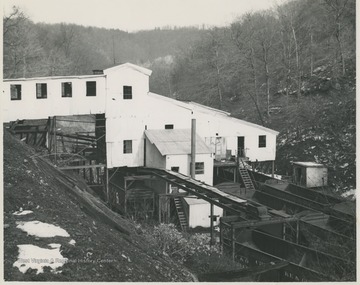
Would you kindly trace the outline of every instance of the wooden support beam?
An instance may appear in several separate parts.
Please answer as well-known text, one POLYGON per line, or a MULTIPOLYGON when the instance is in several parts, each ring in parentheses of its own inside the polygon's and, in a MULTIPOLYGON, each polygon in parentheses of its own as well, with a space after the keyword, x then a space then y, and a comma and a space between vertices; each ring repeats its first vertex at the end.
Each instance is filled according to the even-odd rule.
POLYGON ((104 164, 93 164, 91 165, 84 165, 72 166, 68 166, 58 167, 59 169, 64 170, 69 170, 80 169, 97 168, 106 167, 106 165, 104 164))
POLYGON ((135 176, 126 176, 125 175, 124 180, 156 180, 156 178, 152 175, 137 175, 135 176))
POLYGON ((196 153, 196 119, 192 119, 191 124, 191 166, 190 173, 192 178, 195 179, 195 171, 196 153))
POLYGON ((232 260, 235 261, 235 248, 236 244, 235 235, 235 228, 233 227, 231 227, 231 242, 232 256, 232 260))
POLYGON ((297 220, 296 227, 296 242, 298 245, 299 241, 299 220, 297 220))
POLYGON ((211 202, 210 204, 210 246, 214 245, 214 233, 213 222, 214 210, 214 206, 211 202))
POLYGON ((220 226, 220 251, 222 255, 223 253, 223 245, 224 239, 223 241, 223 236, 224 232, 223 234, 224 229, 223 224, 220 218, 219 228, 220 226))
POLYGON ((53 146, 54 158, 54 162, 56 166, 57 163, 57 143, 56 126, 56 116, 54 116, 53 119, 53 140, 54 148, 53 146))
MULTIPOLYGON (((44 130, 40 130, 36 129, 38 130, 15 130, 12 132, 16 135, 17 134, 28 134, 45 133, 48 131, 44 130)), ((37 127, 38 129, 38 126, 37 127)))
POLYGON ((273 224, 278 224, 282 223, 284 224, 287 222, 291 222, 298 221, 298 218, 296 217, 290 217, 288 218, 276 218, 267 220, 251 221, 247 221, 235 222, 230 225, 236 229, 247 227, 246 228, 256 227, 273 224))
POLYGON ((109 174, 107 166, 105 169, 105 173, 106 179, 105 177, 106 183, 106 193, 107 203, 109 204, 110 197, 109 196, 109 174))
POLYGON ((240 218, 242 222, 244 220, 237 215, 228 215, 230 216, 225 216, 221 217, 220 221, 221 219, 224 222, 235 222, 239 221, 240 218))
POLYGON ((233 271, 215 272, 204 274, 198 276, 200 282, 206 282, 237 281, 237 279, 250 276, 259 275, 270 271, 277 270, 285 267, 289 265, 289 262, 283 261, 276 262, 271 263, 249 268, 233 271))

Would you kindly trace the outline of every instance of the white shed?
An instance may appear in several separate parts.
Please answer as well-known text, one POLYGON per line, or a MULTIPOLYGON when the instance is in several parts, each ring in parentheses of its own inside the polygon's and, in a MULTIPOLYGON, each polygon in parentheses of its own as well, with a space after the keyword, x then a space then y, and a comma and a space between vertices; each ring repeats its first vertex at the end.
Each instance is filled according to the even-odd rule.
MULTIPOLYGON (((189 228, 194 228, 198 227, 209 228, 210 226, 210 215, 211 211, 210 207, 210 203, 198 198, 194 197, 185 197, 184 200, 186 204, 186 208, 188 217, 189 228)), ((223 209, 219 207, 214 205, 214 214, 213 223, 214 226, 218 225, 221 217, 223 216, 223 209)))
MULTIPOLYGON (((145 165, 151 167, 163 168, 184 174, 185 175, 190 176, 191 135, 191 129, 164 129, 160 130, 145 130, 146 142, 146 146, 145 165)), ((213 181, 213 158, 210 150, 201 138, 197 134, 196 139, 196 154, 195 158, 196 162, 195 167, 195 179, 206 183, 207 184, 212 185, 213 181)))
POLYGON ((327 186, 328 174, 328 169, 322 164, 311 162, 293 162, 293 182, 298 185, 310 188, 315 187, 327 186))

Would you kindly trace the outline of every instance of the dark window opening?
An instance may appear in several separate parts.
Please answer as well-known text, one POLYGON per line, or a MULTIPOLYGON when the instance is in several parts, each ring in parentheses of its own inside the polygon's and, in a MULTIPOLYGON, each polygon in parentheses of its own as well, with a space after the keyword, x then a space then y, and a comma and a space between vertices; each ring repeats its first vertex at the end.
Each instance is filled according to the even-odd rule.
POLYGON ((36 83, 36 98, 39 99, 47 98, 47 84, 45 83, 36 83))
POLYGON ((123 152, 124 154, 128 153, 132 153, 132 140, 124 140, 123 143, 123 152))
POLYGON ((11 100, 21 100, 21 85, 19 84, 15 84, 17 85, 10 85, 10 90, 11 100))
POLYGON ((96 96, 96 81, 87 81, 86 84, 86 96, 96 96))
POLYGON ((179 172, 179 167, 177 166, 173 166, 175 167, 171 167, 171 171, 178 172, 179 172))
POLYGON ((266 146, 266 136, 264 135, 260 135, 259 138, 259 148, 265 148, 266 146))
POLYGON ((166 124, 165 127, 165 129, 174 129, 174 125, 172 124, 166 124))
POLYGON ((62 97, 72 97, 72 83, 70 82, 66 82, 62 83, 62 97))
POLYGON ((204 162, 196 162, 195 165, 195 174, 204 174, 204 162))
POLYGON ((132 99, 132 86, 123 86, 123 99, 132 99))
POLYGON ((217 222, 217 217, 216 216, 212 216, 212 220, 213 222, 217 222))

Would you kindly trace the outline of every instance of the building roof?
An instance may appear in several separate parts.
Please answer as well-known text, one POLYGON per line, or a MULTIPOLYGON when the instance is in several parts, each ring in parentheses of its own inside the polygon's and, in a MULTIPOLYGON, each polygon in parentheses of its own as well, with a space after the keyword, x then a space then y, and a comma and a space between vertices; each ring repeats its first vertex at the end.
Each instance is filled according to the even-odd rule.
POLYGON ((135 70, 144 74, 148 76, 150 76, 152 73, 152 71, 146 68, 136 65, 129 63, 123 63, 125 64, 118 65, 105 69, 104 68, 104 73, 111 71, 112 71, 125 68, 129 68, 135 70))
POLYGON ((312 167, 323 168, 326 167, 322 164, 320 164, 312 162, 293 162, 293 165, 296 165, 306 167, 312 167))
POLYGON ((196 197, 184 197, 185 202, 189 205, 207 204, 211 204, 210 203, 202 199, 200 199, 196 197))
POLYGON ((31 81, 50 80, 54 80, 69 79, 67 80, 76 79, 91 79, 105 77, 105 75, 74 75, 70 76, 66 75, 67 76, 48 76, 42 77, 24 78, 5 79, 2 81, 6 82, 17 81, 31 81))
POLYGON ((195 102, 189 101, 187 102, 181 101, 161 95, 155 93, 149 92, 149 96, 153 98, 169 102, 178 106, 184 108, 188 109, 192 111, 198 111, 202 113, 207 114, 211 116, 217 116, 224 119, 251 127, 255 128, 277 135, 279 134, 279 132, 269 128, 243 120, 233 117, 228 112, 213 108, 195 102))
MULTIPOLYGON (((145 133, 146 136, 152 144, 154 144, 162 155, 168 155, 191 154, 191 129, 172 129, 168 130, 162 129, 160 130, 146 130, 145 133)), ((205 154, 212 153, 210 149, 200 137, 201 136, 196 135, 196 154, 205 154)))

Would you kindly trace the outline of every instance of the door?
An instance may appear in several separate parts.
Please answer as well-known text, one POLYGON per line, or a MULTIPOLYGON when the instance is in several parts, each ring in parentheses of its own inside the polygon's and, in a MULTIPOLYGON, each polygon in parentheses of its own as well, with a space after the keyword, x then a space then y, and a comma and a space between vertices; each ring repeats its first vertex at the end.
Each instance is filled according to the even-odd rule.
POLYGON ((238 157, 245 157, 245 137, 243 136, 239 136, 238 139, 238 149, 237 154, 238 152, 238 157))

